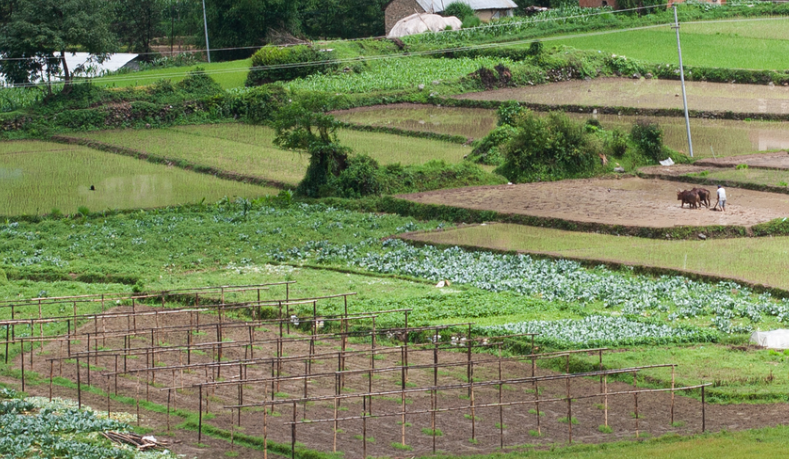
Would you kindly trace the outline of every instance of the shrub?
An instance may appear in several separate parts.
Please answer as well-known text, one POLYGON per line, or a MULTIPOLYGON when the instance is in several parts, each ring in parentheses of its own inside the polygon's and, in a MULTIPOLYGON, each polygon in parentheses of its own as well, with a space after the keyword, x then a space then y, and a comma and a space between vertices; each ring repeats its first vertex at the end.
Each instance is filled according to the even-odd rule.
POLYGON ((309 148, 310 162, 304 178, 299 184, 296 189, 296 194, 309 197, 319 197, 324 191, 325 186, 329 184, 332 176, 336 177, 347 168, 349 149, 336 143, 325 143, 315 142, 309 148))
POLYGON ((607 154, 617 158, 622 158, 626 152, 628 147, 627 138, 626 134, 617 129, 611 132, 610 136, 605 139, 604 146, 607 154))
POLYGON ((563 113, 552 112, 544 119, 537 116, 532 111, 526 111, 517 119, 515 127, 517 131, 513 138, 504 148, 505 163, 495 171, 503 175, 513 182, 522 182, 540 180, 553 180, 576 176, 589 175, 594 171, 598 155, 602 150, 597 139, 585 131, 582 126, 573 122, 563 113))
POLYGON ((288 80, 307 76, 328 69, 327 65, 310 65, 279 68, 262 68, 260 67, 278 66, 292 64, 300 64, 313 62, 328 61, 332 59, 332 52, 318 50, 308 45, 300 45, 288 47, 269 46, 259 49, 252 57, 252 67, 248 75, 246 83, 247 86, 256 86, 270 82, 288 80))
POLYGON ((474 10, 467 4, 460 1, 457 1, 448 5, 443 12, 442 15, 446 17, 453 16, 463 21, 468 17, 475 15, 474 10))
POLYGON ((379 165, 374 159, 367 155, 360 154, 352 157, 348 160, 346 169, 341 172, 335 179, 329 181, 329 187, 333 189, 332 195, 340 196, 348 198, 357 198, 368 195, 379 195, 382 189, 382 185, 379 176, 379 165))
POLYGON ((489 165, 500 165, 503 161, 504 157, 501 151, 501 147, 511 141, 513 137, 517 132, 516 128, 509 124, 504 124, 495 128, 483 138, 476 141, 472 144, 473 149, 467 159, 472 162, 489 165))
POLYGON ((513 126, 517 117, 523 113, 527 109, 521 106, 518 102, 510 101, 503 104, 498 108, 497 113, 498 120, 497 125, 500 126, 506 125, 513 126))
POLYGON ((473 28, 478 27, 482 25, 482 20, 481 22, 480 18, 475 15, 470 15, 472 16, 467 16, 462 19, 462 23, 461 27, 465 29, 468 28, 473 28))
POLYGON ((204 94, 208 95, 215 94, 222 92, 221 86, 208 75, 203 69, 198 67, 194 70, 189 72, 185 78, 177 84, 178 88, 186 92, 196 94, 204 94))
POLYGON ((659 161, 665 159, 663 149, 662 130, 658 124, 643 120, 637 120, 631 130, 631 138, 641 153, 654 161, 659 161))

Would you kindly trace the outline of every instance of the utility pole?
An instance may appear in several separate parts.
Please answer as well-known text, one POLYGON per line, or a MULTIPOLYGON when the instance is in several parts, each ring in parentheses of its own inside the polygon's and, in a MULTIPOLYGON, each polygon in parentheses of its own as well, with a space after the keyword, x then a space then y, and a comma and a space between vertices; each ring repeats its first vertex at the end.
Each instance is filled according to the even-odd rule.
MULTIPOLYGON (((207 59, 208 63, 211 63, 210 52, 210 48, 208 35, 207 24, 206 11, 205 4, 205 0, 202 0, 203 11, 204 23, 205 38, 206 44, 206 51, 207 59)), ((675 12, 676 14, 676 9, 675 12)))
POLYGON ((682 59, 682 54, 681 52, 679 27, 677 12, 677 7, 675 3, 673 5, 675 24, 672 28, 676 30, 677 43, 679 59, 679 69, 680 73, 685 117, 689 150, 690 157, 693 157, 693 150, 690 127, 686 91, 684 75, 684 69, 682 59))

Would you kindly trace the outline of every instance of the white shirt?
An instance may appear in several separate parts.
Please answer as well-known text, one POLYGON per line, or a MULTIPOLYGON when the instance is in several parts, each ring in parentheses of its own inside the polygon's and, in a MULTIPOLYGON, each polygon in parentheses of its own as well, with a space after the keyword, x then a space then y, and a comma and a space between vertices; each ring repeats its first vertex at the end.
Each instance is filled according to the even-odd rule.
POLYGON ((727 200, 726 199, 726 193, 724 188, 718 188, 717 190, 717 194, 718 200, 723 201, 727 200))

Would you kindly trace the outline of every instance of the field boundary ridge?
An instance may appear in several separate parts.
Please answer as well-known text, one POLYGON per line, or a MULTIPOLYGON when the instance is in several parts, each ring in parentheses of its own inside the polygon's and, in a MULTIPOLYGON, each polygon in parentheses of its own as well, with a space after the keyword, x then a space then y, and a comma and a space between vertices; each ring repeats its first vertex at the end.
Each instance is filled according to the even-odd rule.
POLYGON ((255 176, 241 174, 183 160, 145 153, 141 151, 93 140, 54 134, 49 140, 59 143, 84 146, 95 150, 132 157, 136 159, 143 160, 158 164, 165 164, 169 166, 175 166, 185 170, 211 175, 219 178, 280 189, 294 189, 292 185, 277 181, 255 176))

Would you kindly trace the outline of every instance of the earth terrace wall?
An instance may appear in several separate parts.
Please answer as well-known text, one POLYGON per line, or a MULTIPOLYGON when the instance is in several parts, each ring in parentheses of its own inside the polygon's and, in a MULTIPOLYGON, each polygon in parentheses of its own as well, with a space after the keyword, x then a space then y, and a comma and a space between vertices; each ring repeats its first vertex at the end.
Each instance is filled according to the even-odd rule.
POLYGON ((603 265, 612 270, 631 270, 637 274, 657 276, 679 276, 698 281, 714 283, 732 281, 747 287, 757 293, 766 292, 777 298, 789 298, 789 290, 764 284, 756 283, 740 278, 715 275, 698 271, 669 268, 651 265, 637 264, 613 260, 576 257, 550 252, 515 250, 504 250, 464 244, 449 244, 415 239, 414 236, 421 234, 428 234, 435 231, 422 231, 402 234, 394 237, 408 242, 416 246, 433 246, 441 248, 459 247, 467 251, 484 252, 513 255, 522 254, 541 259, 560 260, 569 260, 577 262, 586 267, 593 268, 603 265))

